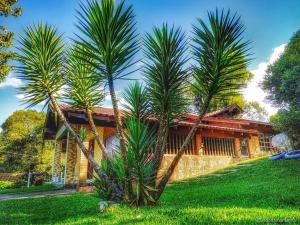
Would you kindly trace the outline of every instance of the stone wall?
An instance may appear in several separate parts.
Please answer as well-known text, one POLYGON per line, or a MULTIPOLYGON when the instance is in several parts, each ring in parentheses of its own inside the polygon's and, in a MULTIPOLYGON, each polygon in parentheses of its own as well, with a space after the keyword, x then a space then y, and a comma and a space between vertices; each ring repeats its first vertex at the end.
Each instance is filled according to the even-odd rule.
POLYGON ((54 183, 58 183, 60 182, 61 168, 61 160, 62 144, 61 140, 57 140, 55 145, 54 154, 53 170, 52 173, 52 182, 54 183))
POLYGON ((75 168, 77 159, 77 149, 75 140, 71 137, 69 137, 68 149, 67 154, 66 180, 66 185, 72 185, 76 180, 75 176, 76 176, 75 172, 75 168))
MULTIPOLYGON (((170 180, 171 181, 178 180, 195 177, 213 172, 219 169, 226 167, 232 163, 237 161, 237 159, 229 156, 209 156, 189 155, 183 155, 178 164, 170 180)), ((159 176, 162 176, 171 163, 175 156, 176 155, 164 155, 163 161, 161 167, 159 171, 159 176)))

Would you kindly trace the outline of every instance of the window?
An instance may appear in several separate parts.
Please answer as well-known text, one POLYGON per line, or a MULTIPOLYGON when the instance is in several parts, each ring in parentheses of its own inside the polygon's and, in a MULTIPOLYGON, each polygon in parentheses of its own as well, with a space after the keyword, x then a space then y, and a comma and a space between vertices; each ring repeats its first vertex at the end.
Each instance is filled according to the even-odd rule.
MULTIPOLYGON (((165 154, 177 154, 177 153, 182 145, 186 137, 186 135, 170 134, 168 138, 168 141, 166 149, 165 154)), ((196 148, 195 143, 196 143, 195 138, 195 136, 189 144, 185 151, 185 154, 187 154, 191 155, 196 153, 196 148)))
POLYGON ((112 157, 114 153, 118 151, 120 145, 120 141, 117 135, 118 134, 115 134, 107 138, 106 139, 106 148, 108 152, 107 151, 108 156, 112 157))
POLYGON ((269 152, 271 151, 275 151, 276 149, 276 148, 272 146, 272 138, 273 136, 269 134, 262 134, 264 133, 260 134, 259 138, 259 142, 261 151, 269 152))
POLYGON ((203 150, 204 155, 216 155, 233 156, 234 154, 234 139, 232 138, 217 138, 203 137, 202 139, 204 148, 204 152, 203 150))

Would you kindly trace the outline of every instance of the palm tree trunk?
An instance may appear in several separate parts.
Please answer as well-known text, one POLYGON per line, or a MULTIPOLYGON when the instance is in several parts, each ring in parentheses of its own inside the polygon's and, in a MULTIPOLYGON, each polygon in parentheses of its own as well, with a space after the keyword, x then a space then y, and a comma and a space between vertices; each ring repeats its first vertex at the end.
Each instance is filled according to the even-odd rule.
POLYGON ((123 131, 122 122, 119 109, 118 106, 117 99, 115 93, 113 81, 114 80, 110 79, 108 81, 109 90, 110 90, 111 99, 113 107, 115 120, 117 132, 120 140, 120 145, 121 155, 124 162, 125 170, 125 174, 124 191, 124 195, 125 201, 130 201, 131 199, 131 191, 129 177, 128 166, 126 148, 126 144, 124 135, 123 131))
POLYGON ((106 157, 107 152, 104 144, 101 138, 94 122, 94 120, 92 114, 92 110, 88 108, 87 107, 86 111, 89 123, 91 127, 92 132, 101 150, 103 158, 107 158, 106 157))
POLYGON ((195 123, 192 127, 180 149, 173 160, 169 167, 167 171, 157 186, 156 199, 157 200, 159 199, 165 187, 173 173, 185 150, 188 145, 191 141, 195 134, 199 125, 200 125, 207 110, 211 99, 211 97, 208 97, 205 101, 203 105, 203 107, 195 123))
POLYGON ((158 131, 157 142, 155 147, 154 156, 154 169, 155 181, 157 181, 158 177, 158 171, 161 164, 166 147, 167 143, 168 133, 168 124, 166 120, 167 119, 162 118, 160 121, 158 131))
POLYGON ((63 123, 67 130, 71 135, 74 139, 81 150, 85 156, 91 164, 94 170, 99 177, 99 178, 103 180, 113 189, 116 196, 113 197, 116 199, 121 199, 122 197, 122 192, 114 183, 109 180, 107 176, 101 169, 99 165, 94 158, 92 154, 85 146, 77 134, 70 125, 66 119, 59 106, 54 96, 50 94, 50 100, 54 109, 57 113, 59 118, 63 123))

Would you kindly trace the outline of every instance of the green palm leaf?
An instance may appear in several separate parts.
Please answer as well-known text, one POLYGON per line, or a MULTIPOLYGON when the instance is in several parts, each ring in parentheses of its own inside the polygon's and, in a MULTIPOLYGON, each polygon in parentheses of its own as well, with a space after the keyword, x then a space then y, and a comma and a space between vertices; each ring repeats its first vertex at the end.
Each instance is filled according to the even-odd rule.
POLYGON ((65 57, 64 56, 64 45, 62 39, 62 35, 58 34, 56 29, 48 25, 39 24, 35 26, 28 26, 24 34, 20 36, 19 46, 20 54, 18 54, 18 59, 22 65, 18 67, 19 77, 25 84, 18 91, 25 96, 24 102, 29 104, 29 108, 44 101, 49 102, 49 94, 58 95, 58 92, 65 83, 64 74, 65 57))
POLYGON ((67 82, 66 96, 67 102, 77 108, 82 109, 93 109, 91 108, 98 105, 104 100, 104 95, 101 90, 102 89, 101 84, 99 81, 99 77, 102 76, 98 74, 94 67, 93 67, 84 60, 86 50, 79 45, 75 45, 69 52, 68 57, 67 74, 66 78, 67 82))
POLYGON ((153 34, 146 33, 145 44, 145 48, 144 52, 146 59, 144 62, 144 74, 147 87, 148 95, 153 113, 159 117, 164 117, 169 121, 178 116, 178 114, 183 113, 188 103, 185 96, 186 88, 185 82, 187 81, 188 69, 185 65, 188 59, 186 56, 187 46, 184 35, 179 28, 175 29, 174 27, 169 28, 165 23, 161 29, 156 27, 153 30, 153 34))
POLYGON ((149 115, 150 106, 149 103, 147 95, 147 91, 140 83, 136 82, 134 84, 129 86, 125 91, 125 92, 123 96, 126 103, 125 102, 124 107, 126 110, 126 116, 128 117, 132 117, 136 118, 140 120, 145 120, 149 115))
POLYGON ((137 37, 135 23, 135 17, 132 6, 126 7, 123 0, 116 6, 114 0, 102 0, 100 3, 95 0, 90 0, 85 4, 81 4, 81 9, 78 13, 79 24, 76 27, 81 31, 82 35, 78 36, 79 42, 86 50, 86 59, 93 59, 88 61, 92 66, 99 70, 100 74, 103 74, 107 80, 113 80, 120 79, 126 76, 130 71, 131 66, 136 62, 133 59, 135 54, 138 50, 139 43, 137 41, 137 37))
POLYGON ((194 35, 192 39, 193 43, 193 59, 197 62, 193 67, 193 75, 194 79, 193 88, 198 103, 203 104, 207 98, 217 98, 219 94, 224 97, 226 96, 230 96, 237 93, 237 91, 244 83, 239 81, 248 74, 246 69, 248 61, 247 57, 249 56, 249 42, 243 41, 242 36, 244 30, 244 26, 241 22, 240 17, 235 16, 237 14, 231 15, 230 11, 225 12, 216 10, 215 12, 208 12, 209 22, 208 26, 203 20, 198 19, 198 24, 193 26, 193 31, 194 35))

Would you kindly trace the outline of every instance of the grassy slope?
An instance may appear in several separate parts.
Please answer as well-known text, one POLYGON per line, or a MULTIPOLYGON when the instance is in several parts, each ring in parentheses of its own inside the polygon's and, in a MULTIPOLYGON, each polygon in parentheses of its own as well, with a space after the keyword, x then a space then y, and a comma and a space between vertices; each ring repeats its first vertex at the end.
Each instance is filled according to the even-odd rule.
MULTIPOLYGON (((104 213, 98 213, 97 208, 98 199, 93 195, 76 194, 66 197, 51 197, 34 199, 14 200, 0 202, 0 223, 22 224, 33 223, 43 224, 47 223, 52 224, 170 224, 256 224, 257 220, 270 219, 293 219, 294 224, 300 224, 300 193, 299 189, 300 183, 300 161, 276 161, 260 160, 250 167, 243 167, 234 173, 221 176, 213 176, 206 178, 195 179, 170 185, 164 193, 158 206, 138 208, 131 208, 125 205, 110 209, 104 213)), ((271 222, 262 224, 273 224, 271 222)))

